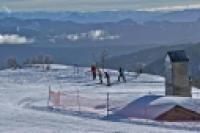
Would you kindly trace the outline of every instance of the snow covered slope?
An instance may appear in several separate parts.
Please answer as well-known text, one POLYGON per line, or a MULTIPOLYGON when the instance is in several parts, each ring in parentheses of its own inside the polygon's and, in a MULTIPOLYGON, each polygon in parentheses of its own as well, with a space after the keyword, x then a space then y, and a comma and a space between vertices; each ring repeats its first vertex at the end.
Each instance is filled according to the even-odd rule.
MULTIPOLYGON (((74 133, 121 133, 144 132, 156 132, 160 133, 175 132, 198 132, 200 129, 199 123, 161 123, 142 119, 122 120, 105 120, 98 116, 83 108, 83 112, 79 113, 76 102, 72 106, 74 105, 74 109, 65 107, 65 111, 61 110, 51 110, 47 107, 47 103, 49 86, 54 90, 59 90, 70 96, 76 96, 78 89, 80 97, 80 103, 82 104, 81 98, 90 99, 94 104, 102 101, 106 102, 106 93, 110 92, 110 99, 111 107, 119 107, 115 105, 124 106, 135 99, 148 94, 153 94, 164 95, 164 78, 157 76, 143 74, 136 78, 135 73, 127 73, 127 83, 117 83, 117 72, 112 70, 108 70, 111 74, 111 80, 113 84, 110 88, 105 85, 98 84, 98 80, 93 82, 90 75, 89 68, 80 68, 77 74, 74 73, 74 68, 70 66, 52 65, 50 71, 45 71, 40 67, 29 67, 13 71, 13 70, 8 69, 0 71, 0 126, 0 132, 3 133, 74 133)), ((198 97, 199 91, 195 88, 195 97, 198 97)))

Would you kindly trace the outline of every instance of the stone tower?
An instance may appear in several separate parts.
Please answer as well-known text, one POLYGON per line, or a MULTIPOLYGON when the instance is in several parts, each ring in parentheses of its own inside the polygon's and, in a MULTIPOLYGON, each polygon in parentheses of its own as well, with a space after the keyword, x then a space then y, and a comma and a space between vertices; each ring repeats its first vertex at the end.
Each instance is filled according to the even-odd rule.
POLYGON ((189 58, 187 56, 184 50, 179 50, 175 51, 169 51, 166 56, 165 61, 165 81, 166 91, 166 95, 178 96, 187 97, 191 97, 191 88, 189 76, 188 71, 189 58))

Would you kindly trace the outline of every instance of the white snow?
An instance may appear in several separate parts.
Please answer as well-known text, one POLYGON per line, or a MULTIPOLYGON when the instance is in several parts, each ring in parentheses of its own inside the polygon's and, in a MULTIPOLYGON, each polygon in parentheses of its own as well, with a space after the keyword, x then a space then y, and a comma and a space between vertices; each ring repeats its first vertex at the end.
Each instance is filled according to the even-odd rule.
MULTIPOLYGON (((111 113, 124 107, 129 103, 137 99, 146 95, 150 96, 153 95, 164 95, 164 79, 161 77, 153 75, 143 74, 136 78, 136 73, 127 73, 127 83, 117 83, 117 72, 112 70, 107 70, 111 75, 112 86, 108 87, 104 84, 102 85, 98 84, 98 80, 92 82, 89 68, 80 68, 79 73, 78 74, 74 73, 74 68, 70 66, 56 65, 52 65, 50 71, 45 71, 39 67, 28 67, 23 69, 15 70, 6 69, 0 71, 0 116, 0 132, 3 133, 68 133, 121 133, 144 132, 163 133, 175 132, 173 133, 182 132, 184 133, 189 132, 198 132, 200 129, 200 123, 196 122, 192 123, 188 123, 184 122, 178 123, 156 122, 145 119, 136 119, 138 118, 119 120, 112 119, 110 120, 106 120, 102 118, 106 113, 105 105, 106 103, 106 93, 110 92, 110 103, 111 113), (58 90, 65 94, 62 96, 66 98, 65 106, 52 110, 47 107, 47 103, 49 86, 54 90, 58 90), (79 109, 77 105, 77 92, 79 92, 80 108, 81 113, 78 113, 79 109)), ((173 99, 168 99, 163 97, 157 101, 149 103, 153 106, 161 106, 158 104, 164 103, 173 99)), ((200 90, 194 88, 193 91, 198 100, 200 90)), ((175 99, 178 102, 183 102, 186 100, 179 100, 175 99)))

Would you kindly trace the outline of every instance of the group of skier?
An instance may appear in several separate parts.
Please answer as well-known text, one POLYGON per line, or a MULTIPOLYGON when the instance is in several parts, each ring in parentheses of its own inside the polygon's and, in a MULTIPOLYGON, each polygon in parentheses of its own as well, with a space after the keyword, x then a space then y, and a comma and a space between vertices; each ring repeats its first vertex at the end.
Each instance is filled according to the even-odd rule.
MULTIPOLYGON (((111 86, 110 74, 106 71, 104 72, 99 68, 95 65, 91 65, 91 69, 93 80, 96 80, 97 75, 97 73, 99 78, 100 84, 103 84, 103 75, 104 73, 104 78, 106 78, 106 80, 107 86, 111 86)), ((124 74, 124 70, 120 67, 118 71, 119 73, 118 78, 118 82, 122 81, 121 80, 122 78, 123 82, 126 82, 126 78, 124 74)))

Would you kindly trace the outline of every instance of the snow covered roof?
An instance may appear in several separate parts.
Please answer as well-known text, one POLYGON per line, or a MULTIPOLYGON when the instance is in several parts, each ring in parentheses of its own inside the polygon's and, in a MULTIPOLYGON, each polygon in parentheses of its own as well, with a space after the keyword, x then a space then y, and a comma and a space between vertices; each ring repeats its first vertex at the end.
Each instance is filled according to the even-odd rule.
POLYGON ((174 51, 170 51, 166 54, 169 55, 171 61, 174 62, 188 62, 189 60, 189 59, 186 54, 184 50, 178 50, 174 51))
POLYGON ((187 109, 200 113, 200 99, 195 99, 187 97, 170 97, 154 95, 147 95, 142 97, 141 97, 136 100, 133 101, 120 110, 116 112, 115 113, 114 115, 127 118, 130 117, 142 118, 147 119, 154 119, 158 117, 160 115, 178 105, 187 109))

